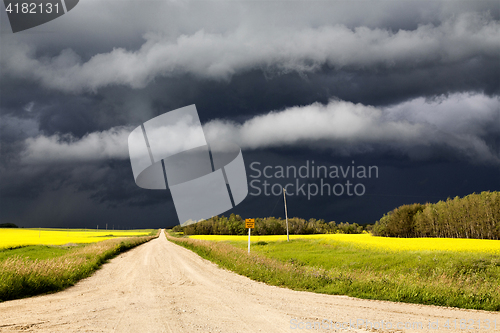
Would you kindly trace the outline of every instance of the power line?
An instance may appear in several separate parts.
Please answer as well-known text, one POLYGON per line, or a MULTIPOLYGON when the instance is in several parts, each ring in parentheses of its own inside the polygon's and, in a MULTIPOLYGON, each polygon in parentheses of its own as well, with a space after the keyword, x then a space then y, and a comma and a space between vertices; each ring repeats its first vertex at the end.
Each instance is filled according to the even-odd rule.
POLYGON ((275 205, 270 215, 268 216, 274 216, 271 214, 273 214, 277 206, 277 205, 281 200, 281 196, 278 196, 278 200, 277 200, 275 205))

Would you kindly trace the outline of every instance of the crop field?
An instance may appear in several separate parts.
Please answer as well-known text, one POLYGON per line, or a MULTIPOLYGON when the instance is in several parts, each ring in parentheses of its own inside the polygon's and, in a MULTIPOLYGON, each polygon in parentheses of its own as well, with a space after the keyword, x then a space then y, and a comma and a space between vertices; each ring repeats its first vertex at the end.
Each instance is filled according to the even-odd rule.
POLYGON ((12 248, 29 245, 57 245, 72 244, 93 243, 103 241, 109 239, 120 237, 145 236, 150 234, 153 230, 106 230, 84 229, 49 229, 45 228, 35 229, 13 228, 0 228, 0 249, 8 248, 12 248))
MULTIPOLYGON (((496 240, 467 239, 451 238, 399 238, 377 237, 367 233, 361 234, 325 234, 303 235, 290 235, 290 240, 296 240, 300 239, 309 240, 318 240, 320 244, 332 244, 341 243, 362 249, 370 249, 392 251, 398 252, 403 251, 440 251, 463 252, 472 252, 481 253, 500 254, 500 241, 496 240)), ((213 241, 226 241, 237 244, 241 242, 247 242, 249 236, 193 235, 189 238, 213 241)), ((286 241, 286 235, 269 235, 267 236, 251 236, 251 243, 264 242, 271 242, 286 241)))
POLYGON ((58 229, 0 229, 0 301, 26 297, 61 290, 72 285, 81 279, 89 276, 107 260, 122 252, 146 242, 158 236, 158 230, 107 231, 58 229))
POLYGON ((206 236, 174 237, 172 233, 169 239, 192 250, 226 268, 259 281, 300 290, 306 290, 322 293, 347 295, 362 298, 424 304, 428 304, 495 311, 500 311, 500 241, 490 240, 427 238, 396 238, 376 237, 366 234, 291 235, 288 243, 285 236, 252 236, 251 254, 246 253, 248 236, 206 236))

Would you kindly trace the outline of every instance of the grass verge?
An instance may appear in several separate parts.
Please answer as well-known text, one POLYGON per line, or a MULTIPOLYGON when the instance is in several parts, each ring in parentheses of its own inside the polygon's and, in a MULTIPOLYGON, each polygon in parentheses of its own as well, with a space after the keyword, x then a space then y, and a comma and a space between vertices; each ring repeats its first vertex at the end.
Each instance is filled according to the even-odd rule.
POLYGON ((0 251, 0 302, 4 301, 32 296, 45 293, 58 291, 73 285, 79 280, 89 276, 109 259, 117 255, 159 236, 159 232, 154 236, 131 237, 112 239, 86 245, 68 246, 28 246, 20 248, 0 251))
POLYGON ((397 252, 360 248, 344 242, 325 242, 321 240, 298 239, 287 242, 261 242, 252 244, 252 252, 247 254, 245 242, 217 242, 186 238, 174 237, 170 234, 166 237, 171 241, 189 249, 220 266, 255 280, 296 290, 303 290, 321 293, 345 295, 362 298, 422 304, 426 304, 493 311, 500 311, 500 256, 493 254, 434 251, 405 251, 397 252))

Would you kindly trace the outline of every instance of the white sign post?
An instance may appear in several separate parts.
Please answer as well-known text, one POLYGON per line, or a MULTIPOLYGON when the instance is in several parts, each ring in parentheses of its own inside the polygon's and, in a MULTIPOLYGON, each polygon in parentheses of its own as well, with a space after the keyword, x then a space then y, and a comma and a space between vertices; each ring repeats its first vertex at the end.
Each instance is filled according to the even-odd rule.
POLYGON ((245 222, 245 228, 248 228, 248 253, 250 253, 250 247, 251 233, 251 229, 255 227, 255 219, 246 219, 245 222))

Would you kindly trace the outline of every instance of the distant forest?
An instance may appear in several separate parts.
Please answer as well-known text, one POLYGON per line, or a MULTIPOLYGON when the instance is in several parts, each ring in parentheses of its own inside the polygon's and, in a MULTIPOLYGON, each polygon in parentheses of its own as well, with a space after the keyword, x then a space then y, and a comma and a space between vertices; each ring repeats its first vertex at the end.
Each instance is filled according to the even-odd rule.
POLYGON ((1 225, 0 223, 0 228, 18 228, 18 226, 12 223, 2 223, 1 225))
POLYGON ((495 240, 500 239, 500 192, 483 192, 479 194, 471 194, 462 198, 457 197, 435 203, 403 205, 386 214, 373 226, 372 233, 377 236, 402 237, 435 237, 458 238, 490 239, 495 240))
MULTIPOLYGON (((244 220, 238 215, 232 214, 228 217, 222 216, 216 216, 200 222, 183 227, 179 226, 174 227, 173 231, 182 232, 186 235, 245 235, 247 231, 244 220)), ((314 234, 335 233, 358 234, 363 232, 364 227, 355 223, 337 223, 333 221, 329 222, 322 220, 311 219, 307 220, 295 217, 288 219, 289 229, 289 234, 314 234)), ((255 227, 252 231, 252 235, 281 235, 286 234, 286 222, 283 218, 268 217, 266 218, 255 218, 255 227)))
MULTIPOLYGON (((357 234, 367 231, 376 236, 397 237, 434 237, 451 238, 500 239, 500 192, 483 192, 479 194, 471 194, 463 198, 457 197, 434 203, 403 205, 386 214, 373 225, 361 225, 344 222, 338 224, 334 221, 328 222, 312 218, 308 220, 296 217, 288 219, 290 234, 321 234, 332 233, 357 234)), ((179 226, 174 227, 174 231, 182 232, 186 235, 243 235, 247 233, 244 221, 239 215, 232 214, 228 217, 222 216, 216 216, 200 222, 183 227, 179 226)), ((286 221, 280 217, 255 218, 255 229, 251 230, 253 235, 279 235, 286 234, 286 221)))

